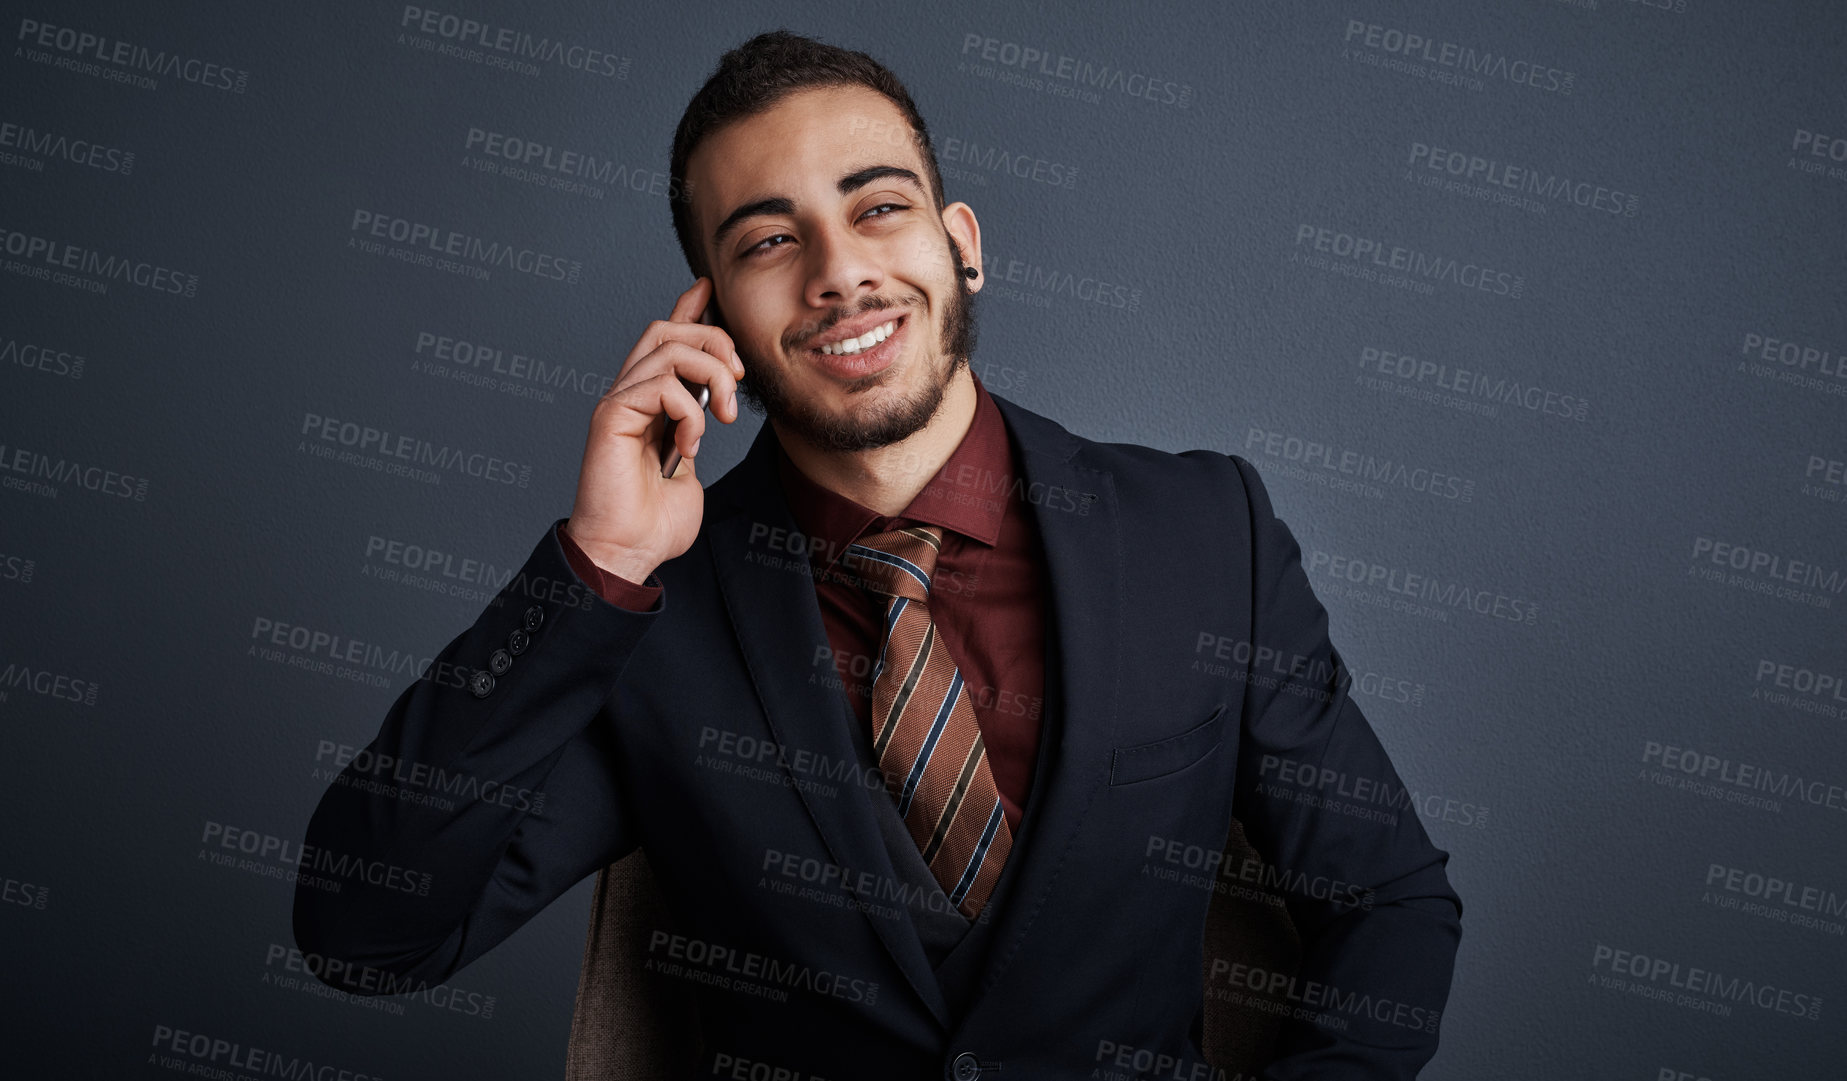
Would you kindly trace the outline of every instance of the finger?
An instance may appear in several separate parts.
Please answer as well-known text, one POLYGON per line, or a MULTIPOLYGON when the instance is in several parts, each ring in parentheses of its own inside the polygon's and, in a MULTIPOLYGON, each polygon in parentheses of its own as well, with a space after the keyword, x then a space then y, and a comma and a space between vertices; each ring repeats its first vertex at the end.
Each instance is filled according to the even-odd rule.
POLYGON ((694 284, 678 297, 669 316, 669 321, 683 323, 698 323, 700 313, 709 305, 714 285, 710 277, 702 276, 695 280, 694 284))
POLYGON ((641 439, 658 450, 661 427, 668 421, 676 422, 676 429, 703 423, 703 412, 696 400, 670 371, 653 377, 630 383, 611 391, 599 404, 593 427, 592 439, 617 437, 641 439))
POLYGON ((673 373, 694 383, 709 387, 711 391, 710 404, 715 414, 719 414, 722 404, 735 398, 737 381, 732 369, 709 352, 682 342, 668 342, 637 366, 639 371, 653 372, 655 366, 673 373))
POLYGON ((737 375, 743 375, 743 365, 728 334, 716 327, 710 327, 700 321, 700 317, 712 303, 715 297, 715 282, 708 276, 701 276, 695 280, 694 284, 679 296, 666 322, 701 327, 714 331, 725 348, 721 350, 712 350, 714 354, 731 360, 737 375))
POLYGON ((617 391, 643 383, 664 373, 676 374, 694 383, 711 388, 711 409, 722 420, 735 420, 737 415, 736 391, 737 381, 729 367, 709 353, 682 342, 667 342, 635 364, 617 391))
POLYGON ((624 380, 631 369, 637 367, 641 359, 672 342, 680 342, 709 354, 736 377, 744 375, 743 363, 729 335, 720 328, 694 322, 678 322, 667 320, 657 320, 650 323, 624 361, 619 380, 624 380))
POLYGON ((653 395, 660 411, 676 421, 673 437, 674 445, 685 458, 693 457, 705 428, 705 414, 697 400, 673 373, 663 373, 648 382, 649 393, 653 395))
POLYGON ((666 322, 701 328, 712 333, 712 344, 722 344, 723 349, 713 349, 710 344, 700 342, 701 347, 732 363, 738 374, 742 375, 742 363, 728 334, 719 328, 702 323, 700 318, 710 305, 715 295, 715 284, 709 276, 700 276, 693 285, 679 296, 666 322))

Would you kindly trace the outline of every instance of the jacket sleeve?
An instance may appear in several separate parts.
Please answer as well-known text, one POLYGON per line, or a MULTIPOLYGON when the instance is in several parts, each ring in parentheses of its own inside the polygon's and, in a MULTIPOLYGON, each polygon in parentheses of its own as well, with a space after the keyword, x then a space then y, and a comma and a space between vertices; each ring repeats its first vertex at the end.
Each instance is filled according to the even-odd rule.
POLYGON ((393 703, 373 740, 350 760, 325 791, 307 826, 294 896, 293 932, 310 970, 325 983, 358 994, 395 993, 443 981, 496 945, 578 881, 637 847, 633 813, 615 783, 615 752, 609 723, 594 723, 641 639, 665 609, 664 599, 644 613, 614 606, 575 575, 559 542, 559 523, 552 524, 526 561, 476 618, 393 703))
POLYGON ((1329 1078, 1410 1081, 1435 1053, 1461 931, 1461 902, 1445 875, 1448 854, 1432 845, 1409 793, 1349 690, 1353 676, 1329 639, 1327 614, 1309 586, 1298 543, 1277 515, 1251 462, 1230 454, 1245 484, 1252 540, 1252 663, 1244 691, 1244 713, 1234 811, 1252 845, 1275 872, 1303 947, 1294 981, 1279 985, 1271 977, 1265 994, 1286 999, 1293 1011, 1283 1024, 1276 1058, 1259 1075, 1266 1081, 1305 1081, 1329 1078))

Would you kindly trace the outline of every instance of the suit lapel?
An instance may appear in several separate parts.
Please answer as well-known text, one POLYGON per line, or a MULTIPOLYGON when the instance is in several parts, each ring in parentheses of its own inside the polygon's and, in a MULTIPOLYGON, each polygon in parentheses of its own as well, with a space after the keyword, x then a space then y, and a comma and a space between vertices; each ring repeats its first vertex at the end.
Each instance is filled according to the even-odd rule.
MULTIPOLYGON (((956 964, 983 963, 982 977, 967 1003, 969 1010, 998 981, 1023 943, 1071 856, 1070 848, 1095 797, 1105 786, 1118 702, 1121 543, 1112 475, 1077 461, 1081 441, 1054 422, 990 392, 1016 446, 1022 475, 1015 492, 1035 518, 1043 545, 1050 589, 1046 662, 1047 702, 1039 754, 1045 764, 1030 795, 1013 852, 996 887, 990 947, 981 958, 951 956, 956 964)), ((793 567, 775 565, 775 557, 790 558, 783 546, 766 543, 771 530, 798 532, 776 472, 774 432, 766 421, 743 461, 708 491, 708 530, 718 583, 771 730, 785 748, 808 750, 836 762, 858 763, 849 728, 857 721, 844 694, 821 678, 813 679, 815 650, 828 642, 811 578, 800 556, 793 567)), ((883 790, 847 783, 831 798, 794 785, 836 861, 897 880, 869 802, 883 790)), ((910 925, 864 913, 906 978, 942 1024, 952 1026, 948 1006, 920 942, 910 925)))
POLYGON ((962 1017, 972 1013, 984 995, 995 986, 1018 953, 1062 874, 1082 875, 1082 867, 1070 867, 1073 844, 1096 796, 1105 788, 1118 706, 1122 552, 1113 474, 1079 462, 1080 439, 1052 421, 990 392, 1017 448, 1022 478, 1018 490, 1038 525, 1049 582, 1045 666, 1046 692, 1034 789, 1028 798, 1015 846, 989 903, 997 905, 986 950, 951 955, 947 965, 981 965, 981 976, 963 1004, 962 1017))
MULTIPOLYGON (((888 883, 898 881, 874 817, 871 797, 888 798, 884 791, 843 779, 832 796, 810 791, 812 777, 796 777, 789 761, 795 751, 807 751, 825 762, 860 767, 849 727, 858 722, 844 693, 829 682, 833 668, 817 669, 815 652, 829 643, 805 557, 790 554, 789 545, 769 543, 773 529, 787 536, 799 533, 776 473, 774 431, 766 421, 744 460, 721 480, 727 499, 707 528, 720 590, 774 738, 789 753, 781 756, 798 793, 837 864, 873 873, 888 883)), ((861 910, 901 970, 941 1024, 949 1025, 949 1011, 919 939, 910 924, 861 910)))

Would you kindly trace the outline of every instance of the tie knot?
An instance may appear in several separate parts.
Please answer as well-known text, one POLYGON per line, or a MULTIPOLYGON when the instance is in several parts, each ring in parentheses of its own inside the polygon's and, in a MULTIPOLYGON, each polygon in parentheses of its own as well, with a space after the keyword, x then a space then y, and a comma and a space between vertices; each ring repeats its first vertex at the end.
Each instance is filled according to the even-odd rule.
POLYGON ((940 528, 927 526, 913 526, 869 535, 849 545, 843 559, 863 587, 886 596, 898 596, 927 603, 931 580, 942 540, 940 528))

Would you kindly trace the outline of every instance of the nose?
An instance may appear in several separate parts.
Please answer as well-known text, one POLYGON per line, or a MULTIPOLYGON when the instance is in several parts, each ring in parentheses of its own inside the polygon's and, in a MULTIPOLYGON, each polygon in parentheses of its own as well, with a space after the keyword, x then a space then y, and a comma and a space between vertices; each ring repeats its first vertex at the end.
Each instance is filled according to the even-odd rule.
POLYGON ((865 295, 877 292, 885 283, 883 269, 875 255, 873 246, 846 227, 830 224, 811 232, 805 254, 810 264, 804 299, 812 308, 851 305, 865 295))

